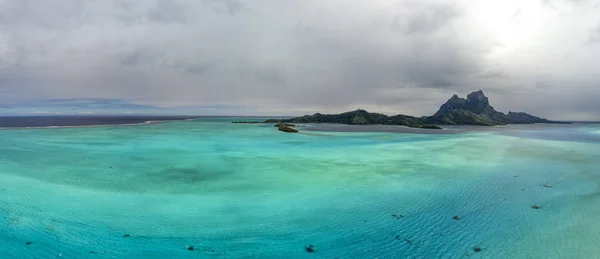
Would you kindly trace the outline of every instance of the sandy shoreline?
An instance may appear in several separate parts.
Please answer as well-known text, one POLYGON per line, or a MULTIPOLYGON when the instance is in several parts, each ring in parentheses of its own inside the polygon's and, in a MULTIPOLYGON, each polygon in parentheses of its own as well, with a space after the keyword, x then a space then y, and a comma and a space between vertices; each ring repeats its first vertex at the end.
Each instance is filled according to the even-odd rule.
POLYGON ((475 126, 461 125, 457 126, 439 125, 444 129, 430 129, 412 128, 404 126, 394 125, 357 125, 335 124, 327 124, 295 124, 299 127, 306 131, 323 132, 377 132, 400 133, 427 134, 451 134, 474 133, 478 132, 480 133, 489 132, 502 133, 507 131, 524 130, 531 131, 547 129, 550 127, 555 128, 567 128, 580 127, 576 124, 514 124, 495 126, 475 126))
POLYGON ((321 132, 378 132, 401 133, 426 134, 457 134, 471 131, 475 131, 476 129, 457 128, 453 128, 445 127, 442 129, 430 129, 412 128, 404 126, 392 125, 356 125, 334 124, 296 124, 301 128, 306 131, 321 132))

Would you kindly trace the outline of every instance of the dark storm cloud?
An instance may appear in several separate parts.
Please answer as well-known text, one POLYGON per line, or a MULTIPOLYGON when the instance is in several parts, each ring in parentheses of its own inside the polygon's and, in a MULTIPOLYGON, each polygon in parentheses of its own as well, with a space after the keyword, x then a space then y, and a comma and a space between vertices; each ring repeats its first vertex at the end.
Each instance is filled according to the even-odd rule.
POLYGON ((590 107, 598 107, 589 97, 598 93, 593 76, 600 51, 600 44, 588 44, 581 48, 581 42, 597 41, 599 14, 592 1, 546 0, 543 4, 475 0, 453 1, 431 0, 369 1, 265 0, 252 1, 230 0, 175 1, 155 0, 64 0, 32 1, 6 0, 0 11, 0 102, 6 105, 48 99, 76 99, 121 100, 128 105, 150 108, 215 111, 221 108, 232 112, 249 111, 265 114, 299 114, 317 112, 336 112, 358 108, 388 113, 430 114, 455 93, 462 95, 482 88, 501 110, 527 110, 548 117, 578 114, 583 117, 599 116, 590 107))
MULTIPOLYGON (((461 9, 454 4, 443 3, 439 4, 413 4, 403 4, 390 20, 379 19, 380 26, 374 26, 375 30, 368 32, 358 31, 354 33, 348 33, 297 23, 295 33, 299 41, 300 51, 305 53, 302 64, 313 64, 321 68, 319 76, 321 82, 311 82, 312 85, 318 85, 305 100, 287 100, 291 102, 299 102, 312 105, 333 106, 363 102, 397 106, 401 98, 383 98, 378 94, 382 89, 417 88, 428 88, 458 90, 473 89, 478 73, 486 70, 482 54, 489 50, 490 44, 483 41, 477 46, 472 46, 460 37, 460 32, 449 30, 454 20, 461 16, 461 9)), ((421 91, 414 91, 411 95, 402 97, 406 99, 420 99, 421 91)))

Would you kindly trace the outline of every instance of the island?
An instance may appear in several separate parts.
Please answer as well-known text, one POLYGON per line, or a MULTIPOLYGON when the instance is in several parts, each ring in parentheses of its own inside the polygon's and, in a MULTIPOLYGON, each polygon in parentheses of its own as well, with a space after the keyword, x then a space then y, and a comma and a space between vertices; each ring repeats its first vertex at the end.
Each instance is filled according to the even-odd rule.
POLYGON ((433 116, 416 117, 402 114, 391 116, 378 113, 372 113, 362 109, 346 112, 339 114, 323 114, 319 113, 288 119, 270 119, 263 122, 266 123, 298 123, 302 124, 319 123, 347 124, 352 125, 399 125, 413 128, 434 129, 442 129, 439 125, 462 125, 485 126, 493 126, 511 124, 555 123, 565 124, 569 124, 570 122, 553 121, 538 117, 522 112, 510 112, 506 114, 497 111, 490 105, 489 100, 484 94, 483 91, 479 90, 468 95, 466 99, 453 95, 433 116))
POLYGON ((554 123, 564 124, 569 122, 552 121, 534 116, 523 112, 510 112, 506 114, 497 111, 490 105, 489 100, 484 94, 483 91, 479 90, 468 95, 466 99, 458 97, 457 95, 452 96, 447 102, 443 104, 437 112, 432 116, 422 118, 424 122, 432 124, 443 125, 466 125, 489 126, 512 124, 554 123))

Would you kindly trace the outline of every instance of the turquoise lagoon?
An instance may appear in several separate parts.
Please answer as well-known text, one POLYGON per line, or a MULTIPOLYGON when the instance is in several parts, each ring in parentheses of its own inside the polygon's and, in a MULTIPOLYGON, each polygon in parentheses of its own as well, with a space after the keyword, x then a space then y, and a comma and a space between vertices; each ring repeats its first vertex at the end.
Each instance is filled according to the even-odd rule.
POLYGON ((427 134, 303 131, 302 135, 278 132, 270 125, 228 123, 232 120, 221 118, 132 126, 0 130, 0 258, 166 258, 558 258, 598 258, 600 251, 600 128, 592 125, 537 125, 500 127, 496 130, 439 135, 427 134), (314 245, 314 253, 305 252, 305 245, 314 245))

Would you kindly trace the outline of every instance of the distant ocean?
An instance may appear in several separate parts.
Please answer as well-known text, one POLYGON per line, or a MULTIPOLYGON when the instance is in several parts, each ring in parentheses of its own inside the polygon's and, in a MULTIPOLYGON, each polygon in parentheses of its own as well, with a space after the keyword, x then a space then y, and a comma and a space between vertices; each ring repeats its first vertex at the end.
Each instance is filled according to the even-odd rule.
POLYGON ((600 124, 506 126, 475 131, 462 129, 451 134, 433 134, 337 129, 330 125, 299 127, 300 134, 283 133, 266 124, 231 124, 236 118, 209 117, 186 120, 192 117, 91 117, 35 117, 0 120, 0 196, 0 258, 598 258, 600 251, 600 124), (139 124, 147 121, 169 121, 157 124, 109 126, 115 124, 139 124), (60 127, 49 129, 27 128, 34 127, 107 125, 95 127, 60 127))
POLYGON ((199 117, 187 116, 157 116, 145 115, 147 116, 133 115, 129 116, 125 115, 104 115, 84 116, 80 115, 78 116, 10 116, 0 117, 0 128, 29 127, 46 127, 77 126, 117 125, 136 124, 145 123, 155 121, 167 121, 193 119, 199 117))

